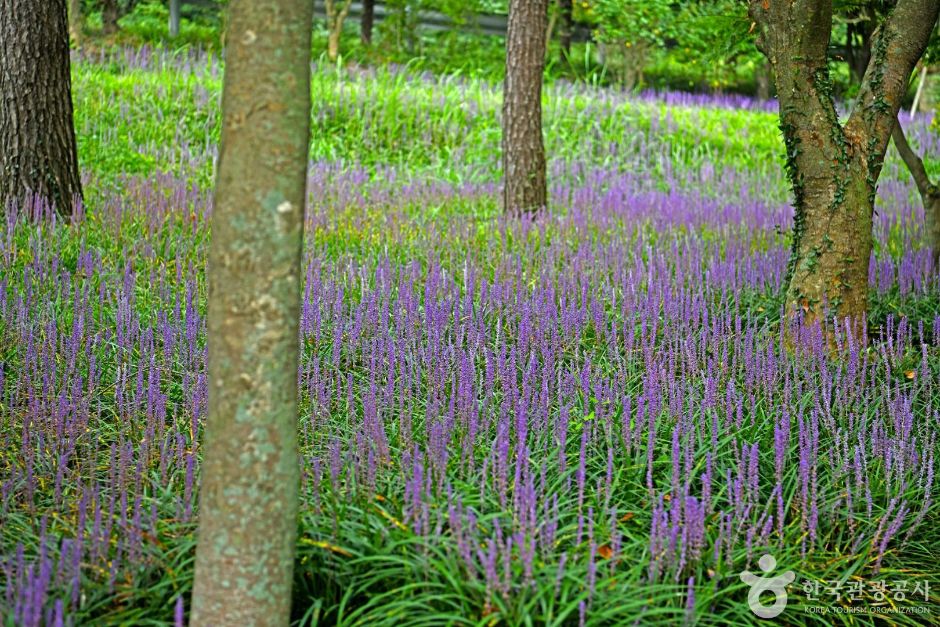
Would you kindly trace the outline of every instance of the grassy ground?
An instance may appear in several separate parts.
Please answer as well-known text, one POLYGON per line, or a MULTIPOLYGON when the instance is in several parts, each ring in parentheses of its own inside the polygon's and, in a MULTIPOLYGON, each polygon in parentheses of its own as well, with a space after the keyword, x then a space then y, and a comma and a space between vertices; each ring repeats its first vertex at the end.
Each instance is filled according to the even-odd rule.
MULTIPOLYGON (((498 214, 499 89, 485 80, 319 65, 315 74, 301 365, 303 499, 295 585, 295 621, 303 625, 756 624, 739 574, 769 551, 782 571, 794 571, 784 623, 924 624, 926 610, 940 612, 935 464, 940 424, 940 283, 923 241, 923 216, 902 169, 890 158, 881 184, 871 273, 872 341, 829 354, 817 339, 790 353, 779 343, 780 298, 790 222, 775 115, 758 102, 673 95, 642 98, 557 82, 546 91, 546 143, 550 152, 551 208, 536 221, 507 220, 498 214), (912 608, 887 615, 834 613, 837 608, 912 608)), ((206 410, 204 273, 212 170, 218 135, 219 61, 201 54, 134 51, 84 56, 74 67, 77 124, 88 206, 73 224, 35 224, 13 214, 0 227, 0 601, 7 624, 173 624, 187 611, 191 584, 202 419, 206 410)), ((920 147, 935 141, 921 118, 908 131, 920 147)))

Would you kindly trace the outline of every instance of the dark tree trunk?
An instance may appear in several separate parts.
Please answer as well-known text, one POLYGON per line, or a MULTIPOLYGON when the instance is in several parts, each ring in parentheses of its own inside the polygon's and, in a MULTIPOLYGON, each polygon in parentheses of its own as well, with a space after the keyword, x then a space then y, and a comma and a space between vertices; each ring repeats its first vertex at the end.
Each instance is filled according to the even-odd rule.
POLYGON ((940 9, 940 0, 900 0, 876 33, 872 43, 872 57, 864 75, 856 104, 845 126, 841 125, 832 100, 827 55, 832 22, 832 0, 794 0, 790 2, 750 1, 750 15, 759 27, 758 45, 772 65, 779 99, 781 125, 787 150, 787 171, 795 197, 795 219, 786 298, 790 312, 803 311, 807 322, 851 318, 855 331, 868 306, 868 268, 872 247, 871 227, 876 184, 910 72, 923 53, 940 9))
POLYGON ((570 56, 571 46, 573 34, 573 4, 572 0, 559 0, 559 40, 563 58, 567 60, 570 56))
POLYGON ((178 37, 180 30, 180 0, 169 0, 169 18, 168 31, 170 37, 178 37))
POLYGON ((853 21, 847 25, 846 34, 846 58, 852 79, 857 83, 861 82, 863 76, 870 62, 872 51, 872 38, 875 28, 875 15, 867 6, 853 12, 850 17, 853 21))
POLYGON ((899 122, 892 131, 892 136, 895 146, 912 176, 914 180, 924 207, 926 232, 935 265, 940 269, 940 189, 930 181, 922 159, 914 152, 908 142, 899 122))
POLYGON ((212 219, 208 274, 209 407, 203 460, 191 625, 288 625, 298 518, 299 470, 297 446, 299 330, 302 285, 301 259, 310 128, 310 59, 313 7, 309 0, 231 0, 222 102, 223 122, 212 219))
POLYGON ((541 98, 546 42, 548 0, 511 0, 510 4, 506 48, 506 74, 504 86, 503 129, 504 209, 509 212, 535 212, 546 206, 546 161, 542 133, 541 98))
POLYGON ((118 29, 117 23, 119 16, 117 0, 102 0, 102 19, 103 33, 106 35, 114 34, 118 29))
POLYGON ((73 118, 70 75, 69 38, 66 0, 0 0, 0 129, 0 213, 12 201, 22 201, 28 193, 35 193, 51 202, 60 214, 71 215, 74 201, 82 195, 73 118))
POLYGON ((361 31, 361 38, 363 43, 367 44, 371 44, 372 40, 374 20, 374 10, 375 0, 363 0, 362 5, 362 11, 360 23, 361 31))

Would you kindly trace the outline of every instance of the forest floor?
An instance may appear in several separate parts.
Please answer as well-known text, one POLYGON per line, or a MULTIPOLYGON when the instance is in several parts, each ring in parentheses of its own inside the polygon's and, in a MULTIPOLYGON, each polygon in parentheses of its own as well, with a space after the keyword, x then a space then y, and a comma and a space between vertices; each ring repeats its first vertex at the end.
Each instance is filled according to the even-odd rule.
MULTIPOLYGON (((295 620, 301 625, 757 624, 740 572, 763 575, 760 556, 776 558, 768 577, 792 571, 785 623, 922 625, 940 615, 940 525, 935 470, 940 444, 940 275, 925 247, 923 210, 900 160, 890 154, 880 182, 870 275, 869 340, 862 347, 843 338, 835 353, 814 336, 789 351, 781 340, 780 320, 792 218, 775 107, 745 98, 665 94, 638 96, 557 82, 545 89, 545 138, 549 156, 550 208, 533 220, 508 219, 499 213, 500 88, 486 80, 322 65, 314 73, 300 384, 303 499, 295 584, 295 620)), ((213 166, 219 133, 220 61, 203 53, 131 50, 85 53, 72 67, 86 206, 72 221, 31 222, 21 207, 0 224, 0 602, 6 624, 174 624, 187 611, 192 581, 201 435, 206 411, 205 278, 213 166)), ((940 154, 926 117, 908 122, 907 135, 920 150, 940 154)))

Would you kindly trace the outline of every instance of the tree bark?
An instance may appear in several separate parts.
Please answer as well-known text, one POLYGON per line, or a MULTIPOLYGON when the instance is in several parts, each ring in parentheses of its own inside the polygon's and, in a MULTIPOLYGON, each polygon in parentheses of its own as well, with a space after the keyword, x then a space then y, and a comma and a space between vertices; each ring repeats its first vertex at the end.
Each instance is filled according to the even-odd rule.
POLYGON ((789 312, 803 312, 806 323, 851 318, 857 332, 868 305, 868 266, 872 249, 871 228, 876 186, 885 153, 910 73, 923 53, 940 9, 940 0, 900 0, 875 33, 872 42, 872 56, 862 81, 857 102, 845 126, 841 125, 832 100, 827 55, 832 22, 832 0, 794 0, 790 2, 749 1, 750 15, 759 28, 758 45, 773 67, 779 101, 781 126, 787 151, 787 173, 794 193, 795 217, 786 298, 789 312))
POLYGON ((301 259, 310 128, 310 58, 313 6, 309 0, 231 0, 222 102, 223 124, 211 226, 212 237, 208 269, 209 412, 205 439, 191 625, 288 625, 299 494, 299 472, 296 436, 298 409, 299 316, 301 304, 301 259))
POLYGON ((49 201, 61 215, 71 215, 74 201, 82 196, 73 119, 70 73, 69 39, 66 0, 0 0, 0 213, 5 210, 9 202, 21 202, 32 192, 49 201))
POLYGON ((340 41, 343 25, 347 17, 351 7, 352 0, 326 0, 325 8, 327 16, 328 36, 328 58, 332 61, 336 61, 339 55, 340 41))
POLYGON ((913 151, 908 142, 899 121, 892 131, 892 138, 896 148, 914 180, 924 207, 926 231, 928 239, 928 243, 932 250, 932 255, 935 265, 940 269, 940 189, 930 181, 922 159, 913 151))
POLYGON ((102 19, 103 33, 106 35, 110 35, 116 33, 118 29, 117 23, 119 16, 117 2, 117 0, 102 0, 102 19))
POLYGON ((168 30, 170 38, 179 36, 180 30, 180 22, 181 18, 180 13, 180 0, 169 0, 169 17, 168 30))
POLYGON ((504 177, 504 209, 508 212, 535 213, 545 207, 547 202, 546 161, 542 132, 541 92, 545 60, 548 0, 510 0, 506 50, 506 74, 504 88, 502 149, 504 177))
POLYGON ((363 0, 362 5, 362 11, 360 23, 362 42, 367 45, 372 43, 372 39, 374 22, 374 10, 375 0, 363 0))

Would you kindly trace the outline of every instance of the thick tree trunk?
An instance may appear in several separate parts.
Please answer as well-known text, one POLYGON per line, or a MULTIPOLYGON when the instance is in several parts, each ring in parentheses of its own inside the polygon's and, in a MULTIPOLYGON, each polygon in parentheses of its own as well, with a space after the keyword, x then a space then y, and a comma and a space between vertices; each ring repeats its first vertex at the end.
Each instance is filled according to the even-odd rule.
POLYGON ((900 0, 873 36, 871 55, 853 111, 844 126, 840 122, 832 100, 827 54, 832 23, 832 0, 794 0, 787 2, 750 1, 750 15, 759 28, 758 44, 773 68, 779 100, 781 125, 787 150, 787 171, 795 197, 795 220, 786 298, 790 312, 803 311, 807 323, 850 318, 857 333, 860 321, 867 311, 868 265, 872 248, 871 229, 875 192, 885 153, 910 73, 923 52, 940 10, 940 0, 900 0))
POLYGON ((180 22, 181 18, 180 13, 180 0, 169 0, 169 20, 168 29, 170 37, 178 37, 180 30, 180 22))
POLYGON ((361 35, 362 42, 365 44, 371 44, 372 40, 374 21, 374 10, 375 0, 363 0, 362 5, 362 11, 360 23, 361 35))
POLYGON ((310 127, 310 58, 313 4, 307 0, 231 0, 222 103, 223 127, 212 218, 208 277, 209 407, 202 475, 191 625, 288 625, 296 539, 299 481, 296 433, 298 416, 297 397, 298 339, 301 298, 301 258, 310 127))
POLYGON ((940 269, 940 189, 930 181, 922 159, 911 148, 899 122, 892 131, 892 139, 903 161, 913 177, 924 207, 925 215, 925 229, 935 265, 940 269))
POLYGON ((81 47, 82 37, 82 24, 81 5, 80 0, 69 0, 68 6, 69 26, 69 33, 72 41, 77 47, 81 47))
POLYGON ((71 92, 68 24, 66 0, 0 0, 0 214, 4 211, 8 202, 23 200, 28 193, 35 193, 50 201, 60 214, 71 214, 74 200, 82 195, 78 164, 71 92))
POLYGON ((572 0, 559 0, 559 36, 561 49, 563 58, 567 60, 570 56, 574 26, 573 21, 573 4, 572 0))
POLYGON ((546 161, 542 134, 541 95, 546 45, 545 36, 547 28, 547 0, 511 0, 510 5, 506 49, 506 74, 504 86, 503 129, 504 209, 509 212, 535 212, 545 207, 547 198, 546 161))
POLYGON ((116 33, 118 29, 117 23, 119 16, 117 2, 117 0, 102 0, 102 19, 103 33, 106 35, 110 35, 116 33))

